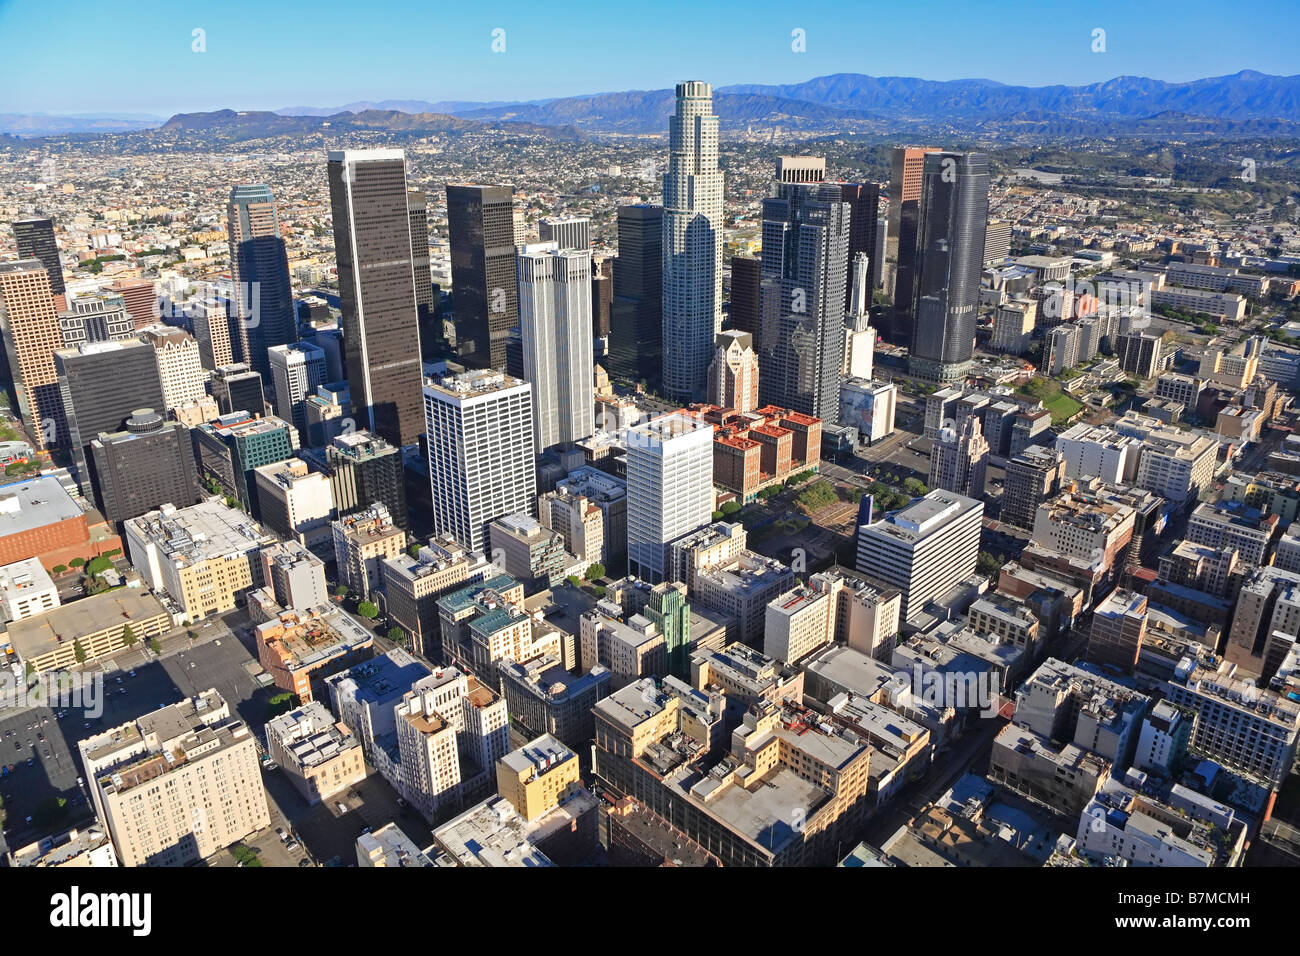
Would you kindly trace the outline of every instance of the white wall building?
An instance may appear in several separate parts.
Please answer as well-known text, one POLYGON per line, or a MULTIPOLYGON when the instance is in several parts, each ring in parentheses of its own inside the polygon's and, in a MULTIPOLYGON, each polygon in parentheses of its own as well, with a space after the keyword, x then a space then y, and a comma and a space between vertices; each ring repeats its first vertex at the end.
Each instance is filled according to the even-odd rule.
POLYGON ((683 414, 673 413, 634 427, 627 432, 627 531, 629 571, 653 583, 663 580, 668 560, 667 549, 671 542, 710 523, 715 500, 712 486, 713 468, 713 426, 683 414))

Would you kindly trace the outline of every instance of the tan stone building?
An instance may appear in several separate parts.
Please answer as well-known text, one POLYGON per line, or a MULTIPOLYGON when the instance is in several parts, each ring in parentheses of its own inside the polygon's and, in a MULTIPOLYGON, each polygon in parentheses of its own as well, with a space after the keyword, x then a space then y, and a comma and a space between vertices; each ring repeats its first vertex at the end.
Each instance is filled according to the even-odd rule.
POLYGON ((92 801, 101 821, 110 833, 123 866, 183 866, 202 860, 270 825, 270 816, 255 737, 246 724, 232 717, 227 703, 214 688, 198 696, 161 709, 82 741, 79 746, 92 801))

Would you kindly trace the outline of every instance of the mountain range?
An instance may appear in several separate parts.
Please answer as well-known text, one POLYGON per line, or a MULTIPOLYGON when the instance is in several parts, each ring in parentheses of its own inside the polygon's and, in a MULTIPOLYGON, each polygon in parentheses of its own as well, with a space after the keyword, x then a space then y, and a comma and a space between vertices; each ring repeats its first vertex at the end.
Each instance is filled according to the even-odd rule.
MULTIPOLYGON (((983 79, 932 81, 906 77, 876 77, 860 74, 835 74, 786 85, 739 84, 715 88, 715 110, 724 128, 801 130, 807 132, 892 132, 913 129, 943 129, 974 132, 1039 132, 1045 135, 1135 135, 1144 130, 1155 135, 1300 135, 1300 76, 1276 76, 1243 70, 1235 74, 1175 84, 1141 77, 1122 77, 1083 86, 1014 86, 983 79)), ((560 135, 665 133, 674 102, 673 89, 614 92, 520 102, 391 100, 353 103, 337 107, 289 107, 273 111, 223 111, 181 114, 161 123, 134 116, 49 117, 0 114, 0 131, 27 137, 70 132, 117 132, 158 127, 164 130, 212 130, 231 140, 333 127, 379 129, 404 132, 469 130, 476 125, 560 135)))

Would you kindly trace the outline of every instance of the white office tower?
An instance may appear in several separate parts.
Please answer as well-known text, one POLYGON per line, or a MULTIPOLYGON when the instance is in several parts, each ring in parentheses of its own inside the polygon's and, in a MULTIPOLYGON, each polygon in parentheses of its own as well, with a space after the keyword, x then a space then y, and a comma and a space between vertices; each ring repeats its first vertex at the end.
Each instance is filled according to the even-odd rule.
POLYGON ((520 325, 522 336, 524 377, 533 387, 533 412, 537 453, 542 453, 553 447, 587 438, 594 433, 594 399, 593 328, 591 298, 591 252, 564 249, 557 241, 523 245, 517 259, 520 325))
POLYGON ((718 166, 718 117, 713 114, 711 84, 699 81, 686 81, 676 86, 676 111, 670 119, 669 168, 663 179, 663 240, 662 303, 663 383, 665 393, 675 401, 698 402, 704 399, 707 368, 712 358, 714 338, 721 326, 723 222, 723 175, 718 166))
POLYGON ((943 594, 975 570, 978 556, 983 510, 982 502, 949 491, 935 490, 898 511, 888 514, 881 521, 861 525, 858 534, 857 569, 902 590, 902 620, 909 620, 917 615, 929 601, 943 594))
POLYGON ((544 217, 539 223, 539 238, 541 242, 556 242, 561 250, 582 251, 590 251, 590 221, 588 217, 570 216, 544 217))
POLYGON ((310 445, 307 430, 306 401, 326 379, 326 356, 324 350, 313 344, 304 341, 267 348, 266 352, 274 387, 274 403, 277 416, 295 426, 304 445, 310 445))
POLYGON ((679 538, 709 524, 712 519, 714 497, 712 487, 713 425, 679 413, 673 413, 629 429, 627 436, 627 532, 629 572, 653 583, 664 581, 668 545, 679 538))
POLYGON ((482 552, 487 542, 487 525, 500 516, 531 511, 536 489, 531 385, 493 370, 478 370, 445 377, 424 386, 424 396, 434 532, 451 534, 468 550, 482 552))

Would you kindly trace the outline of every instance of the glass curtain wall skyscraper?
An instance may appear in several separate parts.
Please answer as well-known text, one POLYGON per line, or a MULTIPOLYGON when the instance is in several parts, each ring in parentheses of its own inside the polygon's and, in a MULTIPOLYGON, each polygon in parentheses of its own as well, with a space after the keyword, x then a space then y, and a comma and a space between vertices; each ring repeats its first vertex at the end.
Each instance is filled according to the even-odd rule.
POLYGON ((663 179, 663 390, 673 401, 702 401, 716 333, 721 328, 723 221, 723 175, 718 166, 718 117, 713 113, 711 84, 700 81, 686 81, 676 86, 676 110, 670 121, 669 168, 663 179))

